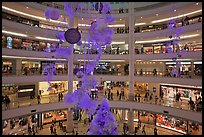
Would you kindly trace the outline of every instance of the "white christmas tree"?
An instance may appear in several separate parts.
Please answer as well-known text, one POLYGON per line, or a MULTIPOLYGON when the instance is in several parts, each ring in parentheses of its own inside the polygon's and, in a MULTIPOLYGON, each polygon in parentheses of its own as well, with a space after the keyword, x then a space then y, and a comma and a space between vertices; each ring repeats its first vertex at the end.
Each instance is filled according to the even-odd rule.
POLYGON ((117 128, 117 124, 112 113, 110 112, 110 108, 108 102, 106 98, 105 97, 102 101, 102 102, 99 109, 93 119, 90 125, 90 129, 88 133, 88 135, 117 135, 118 133, 117 128))

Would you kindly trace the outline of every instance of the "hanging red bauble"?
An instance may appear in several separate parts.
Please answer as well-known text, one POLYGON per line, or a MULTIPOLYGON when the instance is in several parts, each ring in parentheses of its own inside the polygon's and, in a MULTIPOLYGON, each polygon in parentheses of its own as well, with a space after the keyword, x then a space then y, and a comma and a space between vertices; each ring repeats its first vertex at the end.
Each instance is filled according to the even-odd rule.
POLYGON ((81 35, 77 28, 72 28, 68 29, 65 33, 64 36, 67 42, 71 44, 74 44, 79 42, 81 38, 81 35))

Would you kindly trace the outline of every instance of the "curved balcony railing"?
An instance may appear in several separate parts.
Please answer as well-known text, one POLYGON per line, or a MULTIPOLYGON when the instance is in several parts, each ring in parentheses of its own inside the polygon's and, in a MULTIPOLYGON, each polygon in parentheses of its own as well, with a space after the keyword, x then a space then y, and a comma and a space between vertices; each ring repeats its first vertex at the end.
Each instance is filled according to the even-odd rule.
MULTIPOLYGON (((134 97, 136 98, 132 101, 135 102, 146 103, 160 105, 170 107, 187 110, 199 112, 202 112, 202 106, 203 105, 199 106, 196 105, 195 109, 192 109, 188 103, 189 102, 179 101, 178 102, 176 101, 168 98, 164 98, 162 101, 160 98, 156 98, 154 95, 150 101, 149 97, 147 98, 146 99, 143 95, 139 97, 134 97)), ((10 109, 13 109, 21 107, 29 106, 33 105, 37 105, 38 104, 38 100, 35 98, 33 99, 26 99, 20 100, 22 99, 16 99, 15 101, 11 101, 9 107, 7 109, 5 104, 2 104, 2 107, 3 111, 10 109)), ((105 96, 104 93, 98 93, 98 95, 95 94, 95 96, 90 94, 90 96, 93 100, 100 101, 102 100, 102 98, 106 97, 108 100, 115 101, 130 101, 127 96, 126 94, 123 96, 118 96, 114 93, 111 99, 110 95, 109 98, 107 95, 105 96)), ((64 101, 64 99, 59 101, 59 97, 56 95, 51 95, 44 97, 42 96, 40 100, 40 104, 44 104, 57 102, 64 101)))
MULTIPOLYGON (((10 14, 6 13, 3 12, 2 20, 3 19, 4 19, 15 22, 31 26, 40 27, 40 28, 53 30, 66 31, 68 28, 65 26, 60 26, 58 27, 53 25, 42 23, 38 22, 40 21, 35 21, 28 19, 24 18, 21 20, 19 19, 20 17, 10 14)), ((152 24, 139 26, 134 28, 134 33, 140 33, 156 31, 167 29, 168 25, 168 23, 161 24, 155 24, 151 25, 152 24), (150 29, 149 25, 150 26, 152 27, 150 29)), ((188 21, 176 20, 175 28, 179 27, 186 26, 202 22, 202 15, 199 16, 201 17, 197 16, 195 18, 187 20, 188 21)), ((128 34, 129 32, 129 26, 124 26, 126 27, 119 27, 113 28, 114 34, 128 34)), ((87 29, 85 28, 80 28, 79 26, 81 33, 83 33, 87 31, 87 29)))
MULTIPOLYGON (((135 76, 142 76, 159 77, 164 77, 181 78, 198 79, 202 79, 202 74, 198 74, 194 72, 192 75, 191 72, 185 72, 181 71, 180 74, 181 75, 174 74, 173 72, 161 71, 155 71, 157 72, 149 71, 143 71, 139 70, 141 71, 135 71, 135 76)), ((26 70, 28 71, 22 70, 16 70, 16 71, 12 73, 11 71, 2 72, 2 76, 36 76, 40 75, 45 76, 48 74, 45 72, 37 71, 33 69, 29 70, 26 70)), ((128 76, 129 74, 129 72, 127 71, 119 71, 111 70, 113 71, 105 70, 95 70, 93 73, 93 75, 106 75, 123 76, 128 76)), ((67 69, 63 69, 61 70, 57 70, 56 73, 53 73, 53 76, 65 75, 69 74, 68 73, 67 69)), ((76 75, 76 71, 74 70, 73 74, 76 75)))

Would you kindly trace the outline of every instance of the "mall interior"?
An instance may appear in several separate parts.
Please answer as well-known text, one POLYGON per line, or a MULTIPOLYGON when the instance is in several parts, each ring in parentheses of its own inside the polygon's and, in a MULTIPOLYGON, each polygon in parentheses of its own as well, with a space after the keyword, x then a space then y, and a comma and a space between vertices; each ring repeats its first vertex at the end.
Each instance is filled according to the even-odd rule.
MULTIPOLYGON (((116 124, 117 135, 202 135, 202 2, 2 2, 2 135, 88 135, 94 126, 91 125, 99 112, 102 100, 106 99, 110 108, 107 112, 113 116, 116 124), (73 104, 66 103, 66 97, 81 89, 83 90, 84 85, 91 88, 87 89, 85 94, 88 95, 90 100, 98 105, 95 113, 90 117, 85 110, 72 103, 73 104), (95 48, 94 43, 99 43, 100 47, 95 48), (86 74, 88 66, 93 69, 86 74), (76 38, 81 38, 76 42, 71 44, 76 38), (112 33, 105 34, 110 29, 112 33), (95 24, 95 29, 91 30, 95 24), (97 38, 97 34, 102 34, 97 38), (82 83, 87 81, 87 85, 82 83), (89 42, 94 39, 93 43, 89 42), (71 29, 76 31, 71 32, 71 29), (107 43, 103 44, 105 40, 107 43)), ((100 134, 106 134, 105 125, 100 134)))

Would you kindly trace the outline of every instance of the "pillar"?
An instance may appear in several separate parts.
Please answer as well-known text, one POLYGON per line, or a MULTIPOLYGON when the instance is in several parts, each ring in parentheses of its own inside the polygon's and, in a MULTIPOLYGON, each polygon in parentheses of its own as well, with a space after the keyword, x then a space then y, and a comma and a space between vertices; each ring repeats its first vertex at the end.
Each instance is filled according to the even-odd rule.
POLYGON ((134 120, 134 114, 131 108, 128 113, 128 121, 129 131, 130 133, 134 133, 134 123, 133 118, 134 120))
POLYGON ((129 15, 129 45, 128 43, 129 47, 129 93, 128 97, 129 95, 129 100, 133 101, 134 99, 134 67, 135 57, 134 59, 135 49, 134 51, 135 46, 134 37, 133 38, 134 34, 134 28, 135 24, 134 21, 135 23, 134 16, 134 6, 133 8, 134 3, 133 2, 129 2, 129 6, 128 7, 129 11, 128 15, 129 13, 128 17, 129 15))
POLYGON ((12 74, 19 75, 21 74, 22 63, 22 59, 16 59, 12 61, 12 74))
POLYGON ((176 65, 177 73, 177 77, 180 77, 180 70, 181 62, 180 61, 176 61, 176 65))
POLYGON ((39 82, 36 82, 35 85, 35 96, 36 98, 38 94, 39 96, 39 82))
POLYGON ((69 134, 70 133, 73 131, 74 127, 73 118, 73 114, 70 108, 68 108, 67 111, 67 119, 66 123, 67 122, 66 126, 66 130, 69 134))
POLYGON ((122 109, 122 120, 125 120, 125 111, 126 110, 122 109))
MULTIPOLYGON (((70 57, 68 59, 68 94, 73 92, 73 48, 72 48, 70 57)), ((73 28, 74 26, 74 17, 72 16, 70 16, 69 21, 69 28, 73 28)), ((73 44, 69 44, 69 47, 73 47, 74 45, 73 44)))
POLYGON ((191 70, 190 74, 191 78, 194 77, 194 64, 193 63, 195 62, 191 61, 191 70))
POLYGON ((189 130, 189 123, 187 119, 186 127, 186 131, 188 134, 189 130))

